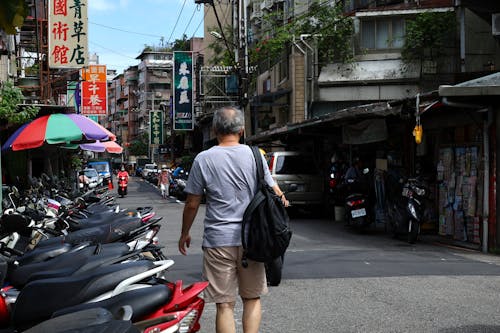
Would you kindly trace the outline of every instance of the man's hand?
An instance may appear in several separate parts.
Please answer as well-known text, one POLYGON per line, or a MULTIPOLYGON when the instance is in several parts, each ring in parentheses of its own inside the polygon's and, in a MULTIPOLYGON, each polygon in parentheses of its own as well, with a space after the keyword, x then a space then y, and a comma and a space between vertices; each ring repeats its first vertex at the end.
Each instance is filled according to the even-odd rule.
POLYGON ((191 240, 191 236, 188 234, 184 235, 181 235, 180 239, 178 244, 179 252, 184 255, 187 255, 187 248, 191 247, 190 246, 191 240))

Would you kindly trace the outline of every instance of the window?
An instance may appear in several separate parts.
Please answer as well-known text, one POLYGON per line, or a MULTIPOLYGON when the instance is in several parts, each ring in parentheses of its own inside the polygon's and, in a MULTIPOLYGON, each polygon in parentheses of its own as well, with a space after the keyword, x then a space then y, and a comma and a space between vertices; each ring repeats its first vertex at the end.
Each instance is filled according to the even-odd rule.
POLYGON ((361 21, 361 48, 368 50, 376 50, 399 49, 403 47, 404 41, 404 20, 401 18, 387 18, 385 19, 374 19, 361 21))
POLYGON ((278 156, 276 159, 276 174, 318 174, 318 170, 314 166, 312 163, 312 156, 302 155, 296 155, 288 156, 278 156))

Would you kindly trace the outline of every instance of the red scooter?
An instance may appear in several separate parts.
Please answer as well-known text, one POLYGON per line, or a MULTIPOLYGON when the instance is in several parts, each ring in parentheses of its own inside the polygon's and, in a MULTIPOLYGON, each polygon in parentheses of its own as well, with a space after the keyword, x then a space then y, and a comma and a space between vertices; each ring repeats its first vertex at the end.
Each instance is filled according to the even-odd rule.
POLYGON ((155 275, 173 265, 173 260, 168 260, 153 262, 145 260, 105 265, 84 272, 72 274, 66 277, 44 278, 31 281, 19 290, 12 287, 2 287, 0 294, 0 326, 11 328, 12 332, 24 330, 48 319, 91 308, 103 308, 108 310, 117 318, 125 314, 137 329, 144 333, 163 332, 197 332, 200 328, 199 320, 204 308, 204 300, 198 296, 207 286, 209 282, 196 282, 187 287, 183 287, 182 281, 169 282, 155 275), (128 315, 124 311, 127 307, 130 309, 128 315), (35 300, 50 300, 48 303, 35 300))
POLYGON ((118 194, 123 198, 127 193, 127 189, 128 181, 127 177, 123 176, 118 176, 118 194))

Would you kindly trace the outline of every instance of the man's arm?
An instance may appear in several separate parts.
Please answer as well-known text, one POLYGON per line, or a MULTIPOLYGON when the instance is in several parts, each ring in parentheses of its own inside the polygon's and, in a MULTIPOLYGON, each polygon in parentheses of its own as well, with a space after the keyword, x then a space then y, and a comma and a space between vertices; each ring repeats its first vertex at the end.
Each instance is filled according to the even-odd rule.
POLYGON ((189 248, 191 240, 191 237, 189 233, 191 227, 194 222, 200 203, 201 203, 202 195, 188 194, 186 200, 184 208, 183 213, 182 227, 181 234, 178 245, 179 250, 181 254, 186 255, 187 253, 187 248, 189 248))
POLYGON ((276 182, 272 187, 276 195, 279 196, 284 206, 287 207, 289 206, 289 202, 286 198, 285 195, 276 182))

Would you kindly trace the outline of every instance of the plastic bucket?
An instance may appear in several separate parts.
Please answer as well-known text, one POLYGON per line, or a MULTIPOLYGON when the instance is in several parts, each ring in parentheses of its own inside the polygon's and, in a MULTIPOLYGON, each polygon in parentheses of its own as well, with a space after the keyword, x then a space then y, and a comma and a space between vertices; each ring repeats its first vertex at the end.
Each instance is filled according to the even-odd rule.
POLYGON ((344 221, 345 210, 343 206, 335 206, 334 209, 334 215, 335 221, 344 221))

